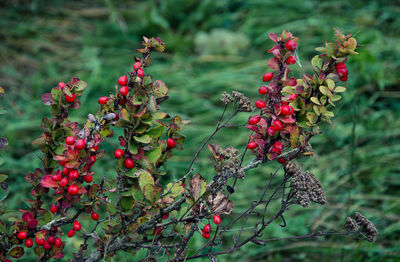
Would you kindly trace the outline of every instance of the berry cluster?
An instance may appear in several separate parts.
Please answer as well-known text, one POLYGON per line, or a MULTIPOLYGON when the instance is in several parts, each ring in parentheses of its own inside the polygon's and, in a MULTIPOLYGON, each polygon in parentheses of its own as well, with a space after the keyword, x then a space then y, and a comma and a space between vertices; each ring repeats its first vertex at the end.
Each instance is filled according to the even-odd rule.
MULTIPOLYGON (((202 232, 202 236, 204 239, 208 239, 210 238, 211 226, 210 224, 207 224, 203 227, 202 232)), ((215 214, 213 218, 214 223, 217 225, 219 225, 221 223, 221 219, 219 215, 217 214, 215 214)))

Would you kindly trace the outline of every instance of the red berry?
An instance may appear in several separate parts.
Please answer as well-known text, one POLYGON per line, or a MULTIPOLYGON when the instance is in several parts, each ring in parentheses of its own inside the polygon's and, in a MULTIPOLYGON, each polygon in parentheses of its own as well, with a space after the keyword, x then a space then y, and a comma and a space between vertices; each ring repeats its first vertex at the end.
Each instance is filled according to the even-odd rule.
POLYGON ((119 149, 117 149, 116 151, 115 149, 114 156, 114 157, 118 159, 122 157, 124 154, 123 150, 119 149))
POLYGON ((35 235, 35 240, 36 244, 40 246, 44 244, 44 238, 39 238, 36 236, 35 235))
POLYGON ((285 60, 286 64, 290 65, 296 63, 296 58, 294 56, 290 56, 285 60))
POLYGON ((299 96, 296 94, 291 94, 289 97, 289 99, 290 101, 294 100, 299 96))
POLYGON ((48 243, 50 244, 54 244, 55 240, 54 236, 49 236, 47 240, 48 243))
POLYGON ((62 179, 61 174, 56 174, 52 176, 52 179, 55 181, 60 181, 62 179))
POLYGON ((59 162, 60 166, 63 166, 64 167, 66 163, 66 161, 62 160, 60 161, 59 162))
POLYGON ((345 68, 337 68, 336 72, 338 73, 339 77, 344 77, 342 76, 348 75, 348 70, 345 68))
POLYGON ((71 103, 76 99, 76 94, 72 94, 72 96, 69 96, 65 94, 65 96, 64 97, 66 102, 71 103))
POLYGON ((291 111, 289 106, 287 105, 283 105, 281 108, 281 114, 285 116, 288 115, 290 115, 290 111, 291 111))
POLYGON ((175 140, 173 138, 169 138, 168 137, 167 142, 168 147, 173 148, 175 147, 175 140))
POLYGON ((297 43, 293 40, 290 40, 286 42, 285 46, 288 51, 294 51, 296 48, 297 47, 297 43))
POLYGON ((221 219, 219 215, 215 214, 213 218, 214 223, 218 225, 221 223, 221 219))
POLYGON ((58 206, 56 205, 52 205, 51 209, 49 210, 53 213, 56 213, 58 210, 58 206))
POLYGON ((278 141, 274 143, 273 147, 273 151, 279 154, 280 154, 280 153, 283 149, 283 145, 279 142, 278 141))
POLYGON ((264 95, 268 93, 268 87, 264 86, 261 86, 258 90, 259 94, 264 95))
POLYGON ((348 76, 346 75, 345 75, 339 79, 344 82, 348 80, 348 76))
POLYGON ((269 136, 273 136, 274 135, 276 130, 271 126, 269 128, 268 126, 267 133, 269 136))
POLYGON ((292 115, 294 114, 294 108, 291 106, 289 106, 289 114, 292 115))
POLYGON ((283 127, 282 123, 280 122, 282 121, 276 120, 275 120, 273 124, 276 131, 281 131, 283 127))
POLYGON ((210 238, 210 234, 208 233, 203 232, 202 235, 203 238, 205 239, 209 239, 210 238))
POLYGON ((75 148, 79 150, 84 149, 86 145, 86 143, 85 139, 80 139, 78 140, 77 140, 75 144, 75 148))
POLYGON ((255 102, 255 106, 260 109, 262 109, 266 107, 266 106, 265 102, 261 101, 262 100, 258 100, 255 102))
POLYGON ((119 85, 124 86, 128 84, 128 80, 127 76, 124 75, 124 76, 119 77, 118 81, 119 85))
POLYGON ((77 221, 74 221, 73 225, 73 229, 76 231, 79 231, 81 229, 81 225, 79 221, 75 220, 77 221))
POLYGON ((97 212, 92 212, 91 217, 93 220, 97 221, 99 218, 99 216, 97 212))
POLYGON ((285 159, 282 158, 278 158, 277 161, 281 164, 285 164, 286 163, 285 159))
POLYGON ((95 151, 98 151, 99 147, 97 144, 96 147, 95 145, 92 149, 95 151))
POLYGON ((79 187, 77 185, 73 184, 69 186, 68 189, 68 193, 71 195, 77 195, 79 192, 79 187))
POLYGON ((347 69, 345 63, 341 62, 338 62, 336 65, 336 69, 338 70, 339 69, 347 69))
POLYGON ((65 141, 66 144, 69 145, 74 145, 75 143, 75 137, 73 136, 68 136, 65 141))
POLYGON ((66 176, 69 174, 70 170, 69 168, 64 167, 62 171, 62 173, 65 177, 66 176))
POLYGON ((65 177, 66 178, 62 178, 59 184, 62 188, 63 187, 67 185, 69 181, 69 179, 65 177))
POLYGON ((71 170, 70 170, 69 174, 69 178, 72 179, 77 179, 79 176, 79 172, 77 170, 73 169, 71 170))
POLYGON ((273 77, 273 73, 269 72, 268 72, 266 73, 265 73, 263 77, 263 81, 266 82, 270 81, 273 77))
POLYGON ((59 82, 58 84, 58 88, 59 86, 62 90, 65 86, 65 83, 63 82, 59 82))
POLYGON ((25 241, 26 248, 27 247, 29 248, 33 246, 33 240, 29 238, 28 237, 25 241))
POLYGON ((71 238, 72 237, 75 235, 75 230, 74 229, 70 229, 67 234, 67 236, 71 238))
POLYGON ((44 241, 43 246, 43 247, 45 250, 49 250, 53 247, 51 245, 48 241, 44 241))
POLYGON ((144 74, 144 73, 143 69, 139 68, 137 71, 137 76, 141 78, 143 78, 144 74))
POLYGON ((161 231, 161 227, 155 227, 153 230, 153 234, 158 236, 159 234, 160 236, 162 229, 161 231))
POLYGON ((84 181, 87 183, 89 183, 93 181, 93 177, 90 175, 85 175, 84 177, 84 181))
POLYGON ((252 117, 250 117, 248 121, 248 122, 250 125, 254 125, 258 123, 261 119, 262 118, 258 115, 252 117))
POLYGON ((203 229, 203 232, 206 233, 210 233, 211 232, 211 228, 210 224, 206 224, 203 229))
POLYGON ((97 157, 93 155, 89 157, 91 158, 91 159, 93 163, 93 164, 97 161, 97 157))
POLYGON ((162 218, 164 220, 169 218, 169 213, 167 213, 163 215, 162 218))
POLYGON ((102 105, 102 104, 106 104, 109 99, 108 97, 101 97, 98 99, 98 103, 102 105))
POLYGON ((128 86, 122 86, 119 91, 119 93, 121 96, 125 96, 129 93, 129 89, 128 86))
POLYGON ((54 244, 57 248, 61 247, 62 245, 62 240, 60 238, 56 238, 54 244))
POLYGON ((135 72, 140 66, 140 63, 139 62, 135 62, 133 68, 135 72))
POLYGON ((250 142, 249 144, 248 142, 247 148, 251 150, 252 150, 256 148, 257 148, 258 145, 254 142, 250 142))
POLYGON ((134 161, 132 159, 128 158, 127 158, 124 163, 125 167, 129 169, 130 169, 134 167, 134 161))
POLYGON ((27 235, 27 232, 25 231, 20 231, 17 236, 18 238, 18 239, 22 240, 26 239, 27 235))

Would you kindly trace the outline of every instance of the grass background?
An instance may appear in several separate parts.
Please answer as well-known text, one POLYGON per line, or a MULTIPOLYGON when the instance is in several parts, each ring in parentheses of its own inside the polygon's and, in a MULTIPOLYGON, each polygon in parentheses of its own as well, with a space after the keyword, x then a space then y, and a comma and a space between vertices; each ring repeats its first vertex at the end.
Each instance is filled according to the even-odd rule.
MULTIPOLYGON (((287 29, 300 38, 298 50, 302 67, 294 66, 294 73, 299 77, 310 69, 309 61, 315 53, 314 48, 333 39, 333 27, 355 34, 360 46, 359 55, 351 58, 348 64, 349 71, 348 92, 335 111, 336 117, 332 125, 323 127, 323 135, 313 138, 315 157, 303 161, 303 166, 313 171, 325 186, 329 203, 323 207, 314 205, 306 209, 296 207, 288 211, 286 217, 288 227, 282 228, 276 222, 265 231, 264 237, 282 237, 323 229, 334 229, 342 225, 346 216, 358 209, 375 223, 380 232, 376 242, 331 237, 299 241, 271 243, 264 247, 249 244, 239 252, 219 257, 220 261, 309 261, 317 259, 324 261, 400 261, 400 193, 400 127, 400 5, 399 1, 336 1, 204 0, 199 1, 169 0, 156 1, 88 0, 75 1, 3 0, 0 4, 0 84, 7 92, 2 102, 8 109, 8 113, 2 117, 0 133, 9 139, 9 147, 1 153, 6 163, 0 167, 0 172, 9 174, 10 193, 6 202, 8 209, 24 207, 23 200, 29 197, 29 184, 24 181, 24 175, 40 165, 40 151, 31 145, 32 140, 39 136, 41 118, 49 114, 49 109, 41 104, 40 97, 60 81, 67 81, 72 77, 78 77, 88 82, 88 87, 81 99, 84 105, 80 110, 72 112, 72 120, 82 122, 88 113, 96 110, 98 97, 108 94, 120 75, 128 71, 142 36, 160 36, 167 45, 166 53, 154 56, 154 65, 147 70, 170 87, 170 99, 163 104, 165 111, 193 121, 184 131, 187 138, 185 149, 177 154, 168 164, 168 180, 182 176, 193 154, 215 125, 222 108, 218 101, 222 91, 239 90, 255 100, 263 73, 267 70, 265 50, 269 49, 272 42, 267 39, 267 33, 287 29)), ((233 198, 237 214, 256 198, 268 172, 272 171, 273 165, 249 173, 245 181, 241 181, 233 198)), ((242 149, 247 142, 247 131, 242 127, 235 127, 223 132, 213 141, 223 146, 232 145, 242 149)), ((206 154, 202 153, 194 168, 209 180, 213 175, 206 154)), ((113 176, 111 157, 99 161, 95 171, 113 176)), ((112 152, 118 144, 115 139, 103 145, 107 152, 112 152)), ((115 261, 136 261, 143 253, 135 257, 120 255, 115 261)), ((195 248, 201 246, 203 240, 197 235, 190 247, 195 248)), ((244 123, 249 115, 242 112, 235 123, 244 123)), ((71 241, 67 254, 71 253, 78 242, 71 241)), ((232 238, 225 238, 224 245, 229 246, 232 238)))

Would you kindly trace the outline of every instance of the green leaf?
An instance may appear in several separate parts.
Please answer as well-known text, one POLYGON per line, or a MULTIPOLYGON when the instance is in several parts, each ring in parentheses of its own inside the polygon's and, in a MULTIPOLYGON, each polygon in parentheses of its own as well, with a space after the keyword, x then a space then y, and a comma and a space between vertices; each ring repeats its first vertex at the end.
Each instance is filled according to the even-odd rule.
POLYGON ((160 158, 161 154, 161 148, 157 147, 158 148, 155 148, 145 153, 145 155, 151 164, 152 163, 156 163, 159 158, 160 158))
POLYGON ((141 169, 138 171, 139 175, 139 185, 143 192, 144 187, 149 184, 153 185, 154 187, 154 180, 151 174, 147 171, 143 169, 141 169))
POLYGON ((317 67, 319 69, 323 68, 322 67, 322 59, 318 56, 320 55, 317 55, 313 57, 311 61, 311 63, 313 67, 317 67))
POLYGON ((311 97, 310 99, 314 104, 321 105, 317 97, 311 97))
POLYGON ((4 174, 0 174, 0 183, 6 180, 8 176, 4 174))
POLYGON ((326 96, 322 96, 320 99, 321 105, 325 105, 326 104, 327 98, 326 96))
POLYGON ((336 101, 337 101, 341 100, 342 96, 338 95, 335 95, 330 99, 335 102, 336 101))
POLYGON ((326 55, 329 57, 336 56, 337 48, 336 44, 332 43, 327 43, 326 46, 326 55))
POLYGON ((84 81, 80 80, 77 84, 76 82, 75 89, 77 91, 82 91, 87 87, 87 83, 84 81))
POLYGON ((134 139, 138 142, 146 144, 150 143, 152 141, 152 137, 146 134, 145 135, 139 136, 134 136, 134 139))
POLYGON ((318 115, 320 115, 320 113, 318 107, 319 106, 314 105, 313 108, 314 112, 318 115))
POLYGON ((139 201, 143 201, 144 197, 142 191, 138 188, 133 186, 132 189, 132 196, 135 200, 139 201))
POLYGON ((339 93, 345 92, 346 90, 346 88, 342 86, 337 86, 334 91, 334 92, 339 93))
POLYGON ((129 112, 124 108, 123 107, 120 111, 120 115, 121 119, 128 121, 129 121, 129 112))
POLYGON ((335 82, 331 79, 326 79, 326 82, 329 90, 333 91, 335 86, 335 82))
POLYGON ((160 80, 156 80, 153 84, 152 91, 155 97, 163 97, 167 95, 168 93, 168 88, 165 83, 160 80))
POLYGON ((328 88, 329 87, 324 86, 320 86, 319 89, 322 94, 329 97, 332 97, 333 95, 328 88))
POLYGON ((157 139, 163 134, 164 130, 164 126, 159 126, 155 127, 151 129, 147 132, 145 133, 147 134, 152 137, 152 138, 157 139))
POLYGON ((107 208, 107 213, 108 211, 111 215, 115 215, 117 212, 117 210, 115 206, 110 202, 108 202, 107 205, 106 210, 107 208))
POLYGON ((162 112, 158 112, 154 114, 153 115, 153 119, 157 120, 164 119, 170 116, 166 113, 162 112))
POLYGON ((138 171, 140 170, 136 168, 131 168, 133 169, 129 169, 126 173, 124 173, 125 176, 133 178, 137 178, 140 174, 138 171))
POLYGON ((322 113, 325 117, 334 117, 334 113, 331 111, 324 111, 326 112, 322 113))
POLYGON ((164 194, 167 194, 165 193, 169 192, 167 195, 172 197, 175 198, 181 195, 184 191, 185 190, 183 186, 182 187, 182 182, 177 182, 179 183, 171 183, 167 184, 164 190, 164 194))
POLYGON ((314 124, 316 120, 317 119, 316 114, 312 113, 313 112, 308 112, 306 115, 307 120, 312 124, 314 124))

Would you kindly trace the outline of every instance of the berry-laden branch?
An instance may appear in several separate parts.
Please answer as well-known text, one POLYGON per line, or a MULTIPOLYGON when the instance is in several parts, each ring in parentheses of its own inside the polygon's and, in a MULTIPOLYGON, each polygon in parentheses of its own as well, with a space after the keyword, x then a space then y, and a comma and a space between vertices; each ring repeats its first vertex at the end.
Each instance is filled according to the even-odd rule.
POLYGON ((164 52, 165 46, 160 38, 144 38, 142 49, 137 49, 142 57, 135 57, 132 71, 120 77, 113 92, 98 99, 99 109, 96 114, 90 114, 83 125, 68 120, 69 109, 79 109, 81 105, 79 98, 87 85, 84 81, 74 78, 66 83, 61 82, 41 98, 44 104, 50 106, 53 117, 42 121, 43 134, 34 142, 43 152, 42 167, 27 175, 26 179, 33 187, 31 192, 33 199, 27 200, 28 209, 20 210, 23 215, 8 226, 1 220, 0 261, 23 257, 25 248, 33 248, 40 262, 72 255, 75 261, 98 261, 114 255, 120 251, 135 252, 147 249, 145 261, 154 260, 166 254, 170 261, 181 261, 204 257, 215 261, 215 256, 234 252, 249 243, 260 245, 273 241, 335 235, 365 236, 370 242, 376 238, 377 230, 371 222, 359 213, 347 218, 344 229, 340 231, 320 231, 294 237, 262 239, 263 232, 275 220, 281 221, 281 226, 286 227, 285 213, 293 204, 306 207, 312 203, 325 204, 326 199, 322 184, 310 171, 304 171, 293 159, 313 155, 310 139, 320 133, 320 121, 330 122, 333 115, 332 109, 346 89, 337 83, 348 80, 348 72, 345 64, 350 54, 356 54, 356 40, 350 35, 344 35, 336 30, 336 41, 316 50, 322 53, 312 58, 313 74, 307 74, 301 79, 292 78, 289 67, 296 63, 295 51, 299 40, 284 30, 281 35, 269 34, 269 38, 276 44, 268 51, 274 56, 267 63, 273 71, 265 74, 262 79, 266 84, 258 89, 261 98, 254 103, 259 112, 249 118, 246 128, 250 129, 249 142, 242 154, 232 146, 225 148, 210 143, 214 136, 223 129, 230 127, 230 121, 241 112, 253 112, 252 103, 244 94, 234 91, 230 94, 224 92, 221 99, 224 109, 213 132, 203 142, 180 178, 165 185, 159 179, 167 173, 165 166, 175 149, 182 149, 185 138, 180 132, 188 122, 177 116, 171 117, 159 107, 168 97, 168 87, 160 80, 154 80, 152 75, 146 73, 153 51, 164 52), (265 184, 257 199, 250 201, 247 209, 227 222, 223 219, 232 213, 235 204, 228 197, 235 193, 236 183, 245 179, 248 171, 275 160, 282 165, 265 180, 265 184), (116 175, 104 174, 95 175, 91 168, 106 152, 100 148, 102 142, 113 136, 115 128, 123 132, 118 139, 120 147, 114 151, 116 175), (200 153, 207 145, 216 173, 212 181, 207 181, 192 167, 200 153), (65 255, 65 237, 79 237, 83 239, 79 249, 65 255), (233 246, 225 249, 220 248, 223 236, 235 230, 233 246), (206 240, 199 250, 189 250, 188 246, 198 233, 206 240), (247 164, 243 165, 246 153, 253 151, 254 158, 247 164), (273 200, 280 204, 280 208, 273 212, 270 207, 273 200), (283 176, 277 176, 283 168, 283 176))

